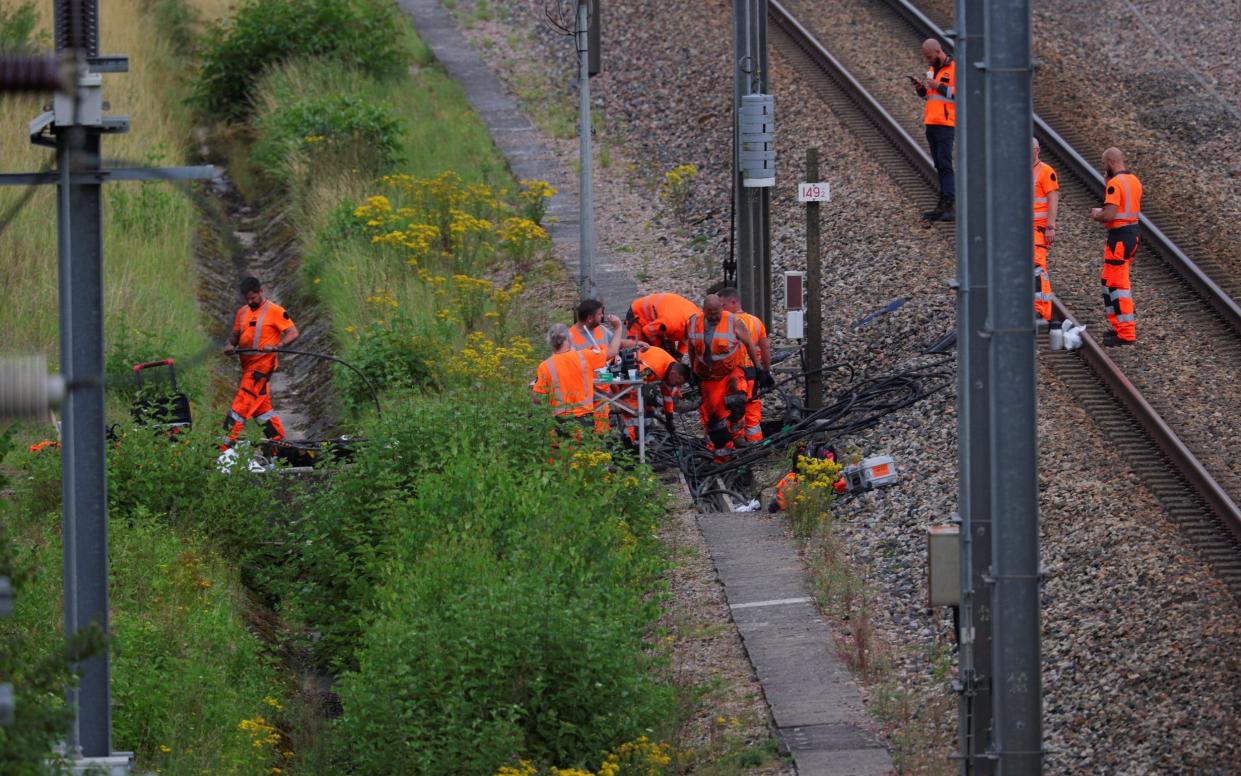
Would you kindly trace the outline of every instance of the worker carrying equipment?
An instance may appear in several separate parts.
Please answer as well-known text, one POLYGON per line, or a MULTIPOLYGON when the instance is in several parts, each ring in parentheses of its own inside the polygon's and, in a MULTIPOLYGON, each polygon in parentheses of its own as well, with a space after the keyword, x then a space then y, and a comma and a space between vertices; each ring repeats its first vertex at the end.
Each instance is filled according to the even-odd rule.
MULTIPOLYGON (((674 429, 673 423, 676 399, 680 396, 680 387, 689 381, 690 373, 689 367, 680 362, 665 350, 641 342, 636 345, 639 377, 647 384, 659 384, 664 424, 669 433, 673 433, 674 429)), ((620 398, 619 402, 629 408, 631 413, 620 414, 622 433, 632 442, 638 442, 637 396, 631 391, 620 398)))
POLYGON ((1106 315, 1115 335, 1114 345, 1136 342, 1136 319, 1130 279, 1130 268, 1138 247, 1140 238, 1139 216, 1143 189, 1137 176, 1125 169, 1125 159, 1119 148, 1111 147, 1103 153, 1103 162, 1106 174, 1104 206, 1092 209, 1090 218, 1103 224, 1108 229, 1101 277, 1106 315))
MULTIPOLYGON (((748 379, 758 382, 760 373, 766 375, 759 387, 766 390, 774 387, 774 380, 771 376, 771 352, 770 339, 764 323, 760 318, 741 310, 739 291, 733 287, 724 287, 717 292, 723 303, 724 309, 738 318, 745 326, 759 353, 760 361, 756 365, 746 353, 743 365, 748 379)), ((745 440, 751 444, 763 441, 761 393, 755 391, 747 405, 745 416, 745 440)))
POLYGON ((1059 194, 1058 174, 1048 165, 1039 159, 1040 146, 1037 139, 1032 139, 1034 189, 1033 194, 1034 247, 1035 311, 1043 320, 1051 321, 1054 298, 1050 281, 1047 260, 1049 249, 1055 239, 1059 194))
POLYGON ((690 317, 695 314, 701 314, 702 310, 690 300, 674 293, 655 293, 638 298, 632 303, 626 319, 630 337, 664 349, 670 352, 687 353, 686 326, 690 317))
POLYGON ((596 402, 594 388, 595 371, 603 367, 617 355, 621 342, 621 320, 615 316, 608 316, 607 320, 612 330, 613 336, 606 349, 594 348, 575 350, 571 347, 569 329, 562 323, 554 324, 547 333, 547 340, 553 354, 538 366, 532 388, 535 403, 550 405, 558 422, 573 422, 592 426, 595 432, 602 434, 608 431, 607 416, 596 416, 596 402))
MULTIPOLYGON (((747 378, 744 367, 746 355, 755 364, 763 362, 745 324, 723 308, 723 302, 717 294, 709 294, 704 299, 702 313, 691 315, 687 323, 686 336, 688 340, 692 371, 699 380, 701 397, 700 416, 709 441, 708 447, 714 451, 737 447, 737 442, 745 443, 744 423, 746 407, 755 391, 755 382, 747 378)), ((765 383, 770 380, 769 374, 763 371, 758 374, 758 382, 765 383)))
MULTIPOLYGON (((267 351, 286 347, 295 341, 300 334, 286 309, 266 298, 263 287, 257 278, 248 275, 240 284, 240 291, 246 302, 235 314, 231 334, 223 353, 231 355, 239 348, 248 350, 267 351)), ((227 442, 222 446, 228 448, 233 445, 244 428, 245 422, 252 418, 261 424, 267 439, 279 440, 285 437, 284 428, 271 403, 270 380, 278 365, 277 356, 270 352, 255 353, 243 353, 239 356, 242 369, 241 381, 229 411, 224 420, 224 427, 228 432, 227 442)))

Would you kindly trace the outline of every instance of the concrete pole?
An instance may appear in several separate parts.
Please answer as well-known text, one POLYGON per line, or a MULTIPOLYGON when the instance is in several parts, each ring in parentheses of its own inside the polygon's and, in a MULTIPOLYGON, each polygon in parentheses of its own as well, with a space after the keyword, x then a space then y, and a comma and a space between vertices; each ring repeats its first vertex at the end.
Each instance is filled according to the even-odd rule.
POLYGON ((595 259, 595 243, 593 219, 591 135, 592 129, 589 81, 589 0, 579 0, 577 12, 577 43, 578 49, 580 106, 579 115, 580 165, 579 189, 580 219, 580 299, 596 298, 596 289, 594 277, 595 259))
POLYGON ((990 340, 993 555, 992 609, 994 628, 993 655, 994 747, 1001 776, 1023 776, 1041 773, 1042 757, 1039 589, 1039 554, 1034 313, 1032 309, 1033 277, 1031 157, 1032 116, 1030 0, 992 0, 986 4, 987 128, 987 181, 990 198, 988 217, 988 311, 990 340))
POLYGON ((957 111, 956 162, 958 185, 957 215, 958 291, 957 303, 959 484, 958 510, 960 517, 962 598, 959 616, 960 640, 960 736, 961 774, 983 776, 994 773, 994 762, 987 758, 992 729, 990 588, 986 581, 991 569, 990 377, 987 341, 984 337, 987 318, 987 225, 986 70, 975 66, 985 59, 984 0, 956 0, 957 111))

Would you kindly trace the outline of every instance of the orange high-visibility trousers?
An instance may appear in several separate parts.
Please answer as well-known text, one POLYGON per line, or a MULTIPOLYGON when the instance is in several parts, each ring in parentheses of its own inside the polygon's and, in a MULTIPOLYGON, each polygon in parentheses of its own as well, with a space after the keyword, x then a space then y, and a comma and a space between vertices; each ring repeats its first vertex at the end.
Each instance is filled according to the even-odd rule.
POLYGON ((1117 229, 1109 230, 1101 277, 1106 315, 1119 340, 1136 341, 1136 319, 1130 280, 1130 268, 1138 247, 1140 233, 1136 224, 1117 229))
POLYGON ((763 438, 763 434, 761 425, 762 417, 762 403, 760 398, 755 398, 747 403, 744 421, 745 425, 744 434, 745 438, 748 443, 754 443, 761 442, 763 438))
POLYGON ((285 435, 284 428, 271 403, 269 385, 270 374, 253 370, 243 371, 242 379, 224 423, 225 428, 229 430, 228 440, 229 444, 234 443, 242 432, 246 421, 253 418, 262 425, 266 437, 275 440, 283 439, 285 435))
POLYGON ((1051 320, 1053 307, 1052 303, 1053 295, 1047 264, 1048 248, 1045 239, 1045 234, 1042 227, 1036 227, 1034 235, 1034 283, 1035 287, 1034 302, 1035 312, 1044 320, 1051 320))
POLYGON ((752 393, 750 381, 746 379, 744 368, 736 367, 725 378, 714 380, 702 380, 699 385, 702 400, 700 408, 700 417, 705 431, 709 434, 714 426, 723 424, 734 441, 744 439, 746 418, 745 413, 734 420, 725 404, 725 399, 728 394, 738 392, 748 395, 752 393))

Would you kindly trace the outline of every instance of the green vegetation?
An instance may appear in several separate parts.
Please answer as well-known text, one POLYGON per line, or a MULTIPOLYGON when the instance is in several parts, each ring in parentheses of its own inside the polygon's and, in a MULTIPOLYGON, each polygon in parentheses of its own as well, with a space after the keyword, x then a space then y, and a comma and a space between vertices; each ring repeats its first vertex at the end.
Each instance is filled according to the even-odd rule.
POLYGON ((390 4, 375 0, 243 0, 231 18, 212 30, 202 53, 202 67, 195 85, 194 98, 199 108, 214 117, 243 117, 250 112, 253 86, 266 70, 295 57, 321 57, 353 67, 374 75, 392 75, 405 63, 405 54, 400 45, 400 30, 406 23, 390 4))

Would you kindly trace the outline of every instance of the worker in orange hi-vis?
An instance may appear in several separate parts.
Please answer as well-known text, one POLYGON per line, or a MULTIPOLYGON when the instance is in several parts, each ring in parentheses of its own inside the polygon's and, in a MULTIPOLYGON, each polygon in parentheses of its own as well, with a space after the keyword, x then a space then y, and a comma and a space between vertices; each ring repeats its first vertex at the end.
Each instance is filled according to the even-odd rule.
MULTIPOLYGON (((663 349, 640 342, 636 345, 638 349, 639 375, 646 384, 658 383, 660 388, 664 425, 670 434, 674 432, 675 401, 680 395, 680 387, 689 381, 690 368, 663 349)), ((620 415, 623 434, 632 442, 636 442, 638 438, 637 397, 632 391, 623 395, 618 401, 628 407, 633 412, 620 415)))
POLYGON ((549 404, 557 421, 592 426, 595 432, 602 434, 608 432, 607 417, 595 417, 596 405, 594 386, 595 372, 614 358, 619 350, 621 339, 621 320, 615 316, 607 317, 613 336, 606 349, 598 348, 575 350, 570 345, 569 328, 562 323, 554 324, 548 331, 547 340, 553 354, 538 366, 532 389, 536 404, 549 404))
MULTIPOLYGON (((733 287, 726 287, 717 292, 723 303, 724 310, 736 316, 745 326, 760 355, 760 363, 754 364, 747 354, 743 365, 748 379, 758 382, 760 388, 767 389, 774 386, 774 380, 771 376, 771 349, 769 335, 764 323, 760 318, 741 310, 739 291, 733 287)), ((758 392, 754 390, 752 398, 747 404, 745 419, 745 440, 752 444, 762 441, 762 403, 758 392)))
POLYGON ((1137 176, 1126 169, 1124 156, 1120 149, 1111 146, 1102 155, 1106 180, 1104 205, 1091 210, 1091 218, 1103 224, 1108 229, 1101 277, 1107 318, 1113 330, 1111 339, 1104 339, 1109 344, 1128 344, 1136 341, 1136 319, 1130 279, 1130 268, 1138 247, 1140 235, 1139 219, 1141 207, 1142 186, 1137 176))
POLYGON ((685 328, 690 316, 702 313, 701 309, 691 301, 679 295, 671 293, 656 293, 637 298, 631 305, 626 320, 630 337, 673 352, 685 354, 687 349, 685 328))
POLYGON ((921 79, 910 76, 916 94, 925 100, 923 119, 928 145, 939 183, 939 200, 934 208, 921 214, 926 221, 953 221, 955 217, 955 174, 953 168, 953 147, 955 135, 955 60, 945 52, 938 40, 931 38, 923 42, 921 52, 927 65, 926 78, 921 79))
POLYGON ((709 294, 704 298, 702 314, 692 315, 687 325, 691 369, 698 378, 702 400, 700 415, 709 441, 708 448, 716 452, 736 447, 738 442, 744 443, 744 422, 746 406, 754 390, 754 385, 745 375, 744 363, 747 353, 752 363, 761 363, 761 358, 746 326, 736 317, 724 310, 722 301, 717 294, 709 294))
MULTIPOLYGON (((597 348, 605 350, 613 338, 612 330, 602 325, 605 313, 603 303, 596 299, 585 299, 580 302, 575 311, 575 323, 569 327, 569 337, 570 347, 576 351, 597 348)), ((597 423, 605 427, 608 425, 610 410, 608 402, 600 400, 596 402, 596 413, 597 423)), ((610 389, 596 385, 596 394, 602 393, 610 394, 610 389)))
POLYGON ((245 422, 252 418, 261 424, 267 439, 279 440, 285 437, 284 428, 271 403, 270 380, 278 365, 277 355, 269 351, 287 347, 298 338, 299 333, 286 309, 266 298, 261 283, 257 278, 251 276, 243 279, 239 289, 246 302, 235 314, 229 339, 224 351, 228 355, 239 349, 261 351, 257 353, 244 352, 239 355, 242 369, 241 381, 223 425, 228 432, 226 448, 233 445, 244 428, 245 422))
POLYGON ((1035 310, 1042 319, 1051 321, 1053 295, 1049 275, 1047 258, 1049 250, 1055 239, 1059 196, 1059 186, 1057 174, 1049 165, 1039 160, 1040 146, 1038 140, 1033 138, 1032 143, 1034 189, 1033 194, 1034 244, 1035 310))

